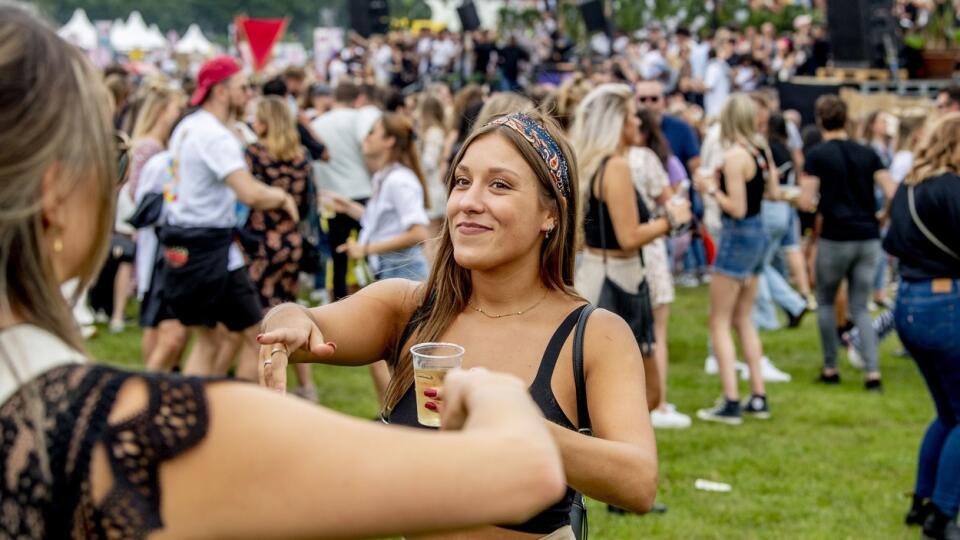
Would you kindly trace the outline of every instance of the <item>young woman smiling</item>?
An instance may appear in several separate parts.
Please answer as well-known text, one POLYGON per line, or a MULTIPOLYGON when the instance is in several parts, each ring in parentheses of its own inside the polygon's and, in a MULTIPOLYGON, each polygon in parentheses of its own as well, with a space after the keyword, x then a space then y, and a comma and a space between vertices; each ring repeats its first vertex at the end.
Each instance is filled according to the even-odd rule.
MULTIPOLYGON (((643 363, 634 335, 620 317, 599 309, 587 321, 584 343, 587 403, 595 437, 578 434, 573 419, 578 418, 572 363, 572 331, 586 302, 572 288, 579 206, 577 164, 558 127, 537 112, 501 116, 476 130, 463 144, 447 178, 447 220, 427 284, 385 279, 340 302, 308 310, 294 304, 275 308, 264 321, 260 344, 263 383, 284 391, 288 350, 289 360, 360 366, 387 357, 394 371, 386 396, 384 418, 391 423, 416 426, 416 407, 409 347, 418 342, 445 341, 465 346, 464 367, 481 367, 512 374, 523 380, 546 417, 563 457, 569 485, 589 496, 632 511, 645 512, 653 505, 657 474, 656 447, 646 406, 643 363)), ((456 538, 574 538, 568 520, 573 493, 569 489, 565 497, 525 524, 509 527, 488 526, 459 534, 456 538)), ((426 408, 437 408, 437 401, 429 401, 426 408)), ((425 394, 431 398, 437 393, 429 388, 425 394)))

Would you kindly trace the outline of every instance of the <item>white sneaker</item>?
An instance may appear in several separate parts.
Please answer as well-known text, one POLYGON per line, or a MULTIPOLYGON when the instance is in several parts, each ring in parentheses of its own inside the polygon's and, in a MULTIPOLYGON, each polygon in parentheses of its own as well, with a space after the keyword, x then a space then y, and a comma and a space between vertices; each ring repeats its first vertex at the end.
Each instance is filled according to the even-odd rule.
POLYGON ((97 335, 98 330, 96 326, 92 325, 80 326, 82 338, 85 340, 91 339, 97 335))
POLYGON ((655 409, 650 412, 651 421, 654 428, 663 429, 682 429, 689 428, 692 422, 689 416, 676 411, 668 406, 665 410, 655 409))
POLYGON ((684 273, 679 276, 675 279, 675 284, 680 287, 689 288, 694 288, 698 287, 700 283, 696 277, 688 273, 684 273))
MULTIPOLYGON (((719 371, 717 360, 715 356, 711 355, 706 358, 704 368, 705 373, 709 375, 717 375, 719 371)), ((742 378, 747 378, 749 370, 747 365, 740 361, 736 361, 735 366, 735 370, 740 373, 742 378)))
MULTIPOLYGON (((761 359, 761 371, 764 381, 773 383, 782 382, 789 382, 793 379, 791 375, 777 368, 767 356, 763 356, 761 359)), ((745 380, 749 379, 749 374, 747 370, 741 377, 745 380)))
POLYGON ((859 370, 864 370, 865 364, 861 356, 854 345, 850 345, 846 347, 848 360, 851 366, 859 370))

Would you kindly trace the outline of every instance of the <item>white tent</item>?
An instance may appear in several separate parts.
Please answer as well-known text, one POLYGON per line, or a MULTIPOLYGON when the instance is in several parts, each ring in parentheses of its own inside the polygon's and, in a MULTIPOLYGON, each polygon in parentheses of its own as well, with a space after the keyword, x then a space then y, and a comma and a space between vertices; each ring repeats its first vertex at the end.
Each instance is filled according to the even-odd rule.
POLYGON ((151 24, 148 31, 148 35, 150 40, 151 49, 162 49, 168 47, 168 42, 156 24, 151 24))
POLYGON ((125 23, 122 19, 117 19, 111 24, 109 37, 111 46, 114 50, 128 51, 132 48, 127 45, 129 41, 125 23))
POLYGON ((154 36, 139 11, 132 11, 125 24, 119 20, 114 22, 110 36, 112 48, 121 52, 129 52, 135 50, 140 50, 144 51, 153 50, 166 46, 166 42, 161 36, 158 28, 154 36))
POLYGON ((175 52, 179 54, 188 54, 207 55, 213 52, 213 46, 205 37, 197 24, 191 24, 184 36, 178 41, 175 47, 175 52))
POLYGON ((78 8, 74 12, 71 18, 58 32, 61 37, 67 41, 85 50, 94 50, 97 46, 98 38, 96 29, 82 8, 78 8))

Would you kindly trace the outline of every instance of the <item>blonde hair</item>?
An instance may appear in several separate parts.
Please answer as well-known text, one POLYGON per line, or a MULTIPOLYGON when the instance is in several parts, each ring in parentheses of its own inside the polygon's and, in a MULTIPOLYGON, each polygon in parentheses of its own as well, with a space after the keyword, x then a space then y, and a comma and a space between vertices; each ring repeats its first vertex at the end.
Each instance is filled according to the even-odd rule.
MULTIPOLYGON (((525 113, 541 125, 557 143, 569 167, 570 197, 565 197, 553 181, 547 166, 539 154, 524 137, 508 127, 491 124, 484 125, 474 130, 464 142, 451 164, 445 183, 448 194, 452 188, 456 168, 471 145, 480 138, 496 135, 503 137, 518 151, 534 172, 540 188, 541 202, 555 210, 557 218, 555 233, 542 241, 540 249, 540 280, 548 289, 562 291, 573 298, 580 298, 574 288, 574 262, 579 231, 578 177, 575 156, 557 124, 538 110, 525 113)), ((429 280, 419 290, 421 305, 410 322, 412 332, 410 342, 437 341, 461 312, 466 309, 472 292, 471 272, 456 263, 449 227, 445 225, 442 229, 429 280)), ((394 372, 384 397, 384 411, 390 411, 413 383, 413 373, 409 351, 398 341, 387 356, 394 372)))
POLYGON ((57 187, 66 191, 84 189, 95 194, 94 204, 87 210, 96 217, 93 249, 78 272, 78 291, 85 289, 95 278, 105 257, 113 224, 117 168, 115 140, 112 125, 112 99, 100 75, 79 50, 63 41, 49 26, 20 8, 0 3, 0 72, 19 75, 0 79, 0 117, 8 127, 16 118, 16 128, 0 131, 0 299, 0 312, 8 316, 13 313, 56 336, 77 350, 83 351, 83 342, 69 306, 61 291, 46 241, 46 227, 42 205, 44 175, 55 170, 57 187))
MULTIPOLYGON (((588 180, 594 176, 603 160, 615 153, 622 140, 623 129, 633 97, 631 89, 626 84, 608 83, 596 87, 586 96, 577 108, 571 130, 572 145, 576 149, 580 163, 579 176, 588 180)), ((586 180, 581 187, 581 196, 586 197, 590 182, 586 180)))
POLYGON ((746 144, 760 148, 764 146, 762 139, 759 133, 757 124, 758 106, 757 102, 747 94, 741 93, 735 93, 730 96, 724 105, 720 113, 721 141, 725 146, 731 146, 737 143, 746 144))
POLYGON ((960 112, 953 112, 945 115, 926 130, 916 150, 913 166, 904 181, 908 185, 916 185, 932 177, 948 173, 960 174, 960 112))
MULTIPOLYGON (((157 124, 169 105, 174 99, 178 99, 181 94, 174 90, 167 88, 158 86, 149 89, 144 97, 135 121, 133 132, 131 137, 135 144, 148 134, 157 124)), ((160 142, 165 146, 169 137, 170 133, 166 133, 164 137, 160 142)))
POLYGON ((551 92, 539 107, 546 113, 552 116, 565 131, 569 130, 577 107, 593 88, 589 80, 584 77, 582 73, 578 72, 562 83, 560 87, 551 92))
POLYGON ((528 112, 534 108, 533 102, 528 98, 513 92, 497 92, 485 101, 474 123, 475 126, 483 126, 495 117, 518 112, 528 112))
POLYGON ((256 109, 256 119, 266 127, 266 134, 261 137, 261 142, 271 158, 280 161, 298 161, 304 157, 304 150, 301 144, 293 116, 286 102, 278 96, 265 96, 258 101, 256 109))

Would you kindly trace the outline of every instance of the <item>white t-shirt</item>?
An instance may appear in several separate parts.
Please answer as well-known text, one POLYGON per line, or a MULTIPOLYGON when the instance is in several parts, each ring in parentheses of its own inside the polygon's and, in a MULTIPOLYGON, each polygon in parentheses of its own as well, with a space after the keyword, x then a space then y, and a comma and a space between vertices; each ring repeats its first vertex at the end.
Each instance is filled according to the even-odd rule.
MULTIPOLYGON (((400 164, 392 164, 374 175, 373 184, 374 191, 360 220, 361 228, 359 239, 360 243, 376 242, 395 237, 407 231, 414 225, 429 225, 429 219, 424 204, 424 193, 419 180, 412 170, 400 164)), ((375 256, 370 259, 375 268, 377 261, 375 256)))
MULTIPOLYGON (((237 196, 225 182, 226 177, 235 172, 247 169, 242 143, 218 118, 201 108, 183 120, 173 133, 169 147, 173 155, 175 175, 173 200, 167 202, 167 224, 186 228, 234 228, 237 224, 237 196)), ((236 270, 244 266, 243 256, 234 243, 229 250, 228 270, 236 270)))
POLYGON ((21 385, 32 380, 50 370, 63 365, 84 363, 86 359, 82 353, 74 349, 59 338, 45 330, 30 324, 21 324, 0 330, 0 352, 10 360, 0 362, 0 405, 4 404, 7 400, 20 389, 21 385))
MULTIPOLYGON (((154 225, 137 229, 135 260, 138 299, 142 300, 149 288, 152 278, 158 241, 154 225)), ((172 179, 169 173, 171 154, 165 150, 150 158, 141 171, 136 193, 134 196, 137 206, 148 193, 162 193, 167 185, 172 179)), ((160 220, 162 224, 167 212, 168 205, 164 204, 160 220)))
POLYGON ((724 60, 716 59, 711 60, 707 67, 704 82, 706 89, 704 96, 704 104, 705 114, 707 118, 718 116, 731 91, 731 70, 728 64, 724 60))
POLYGON ((892 177, 898 184, 903 182, 903 181, 912 168, 914 159, 914 154, 909 150, 900 150, 894 155, 889 169, 892 177))
POLYGON ((381 114, 375 107, 365 107, 361 109, 343 108, 335 109, 323 114, 311 122, 311 127, 328 149, 330 157, 329 161, 315 161, 313 169, 318 188, 328 190, 354 200, 369 198, 371 194, 371 181, 362 154, 362 143, 381 114))

